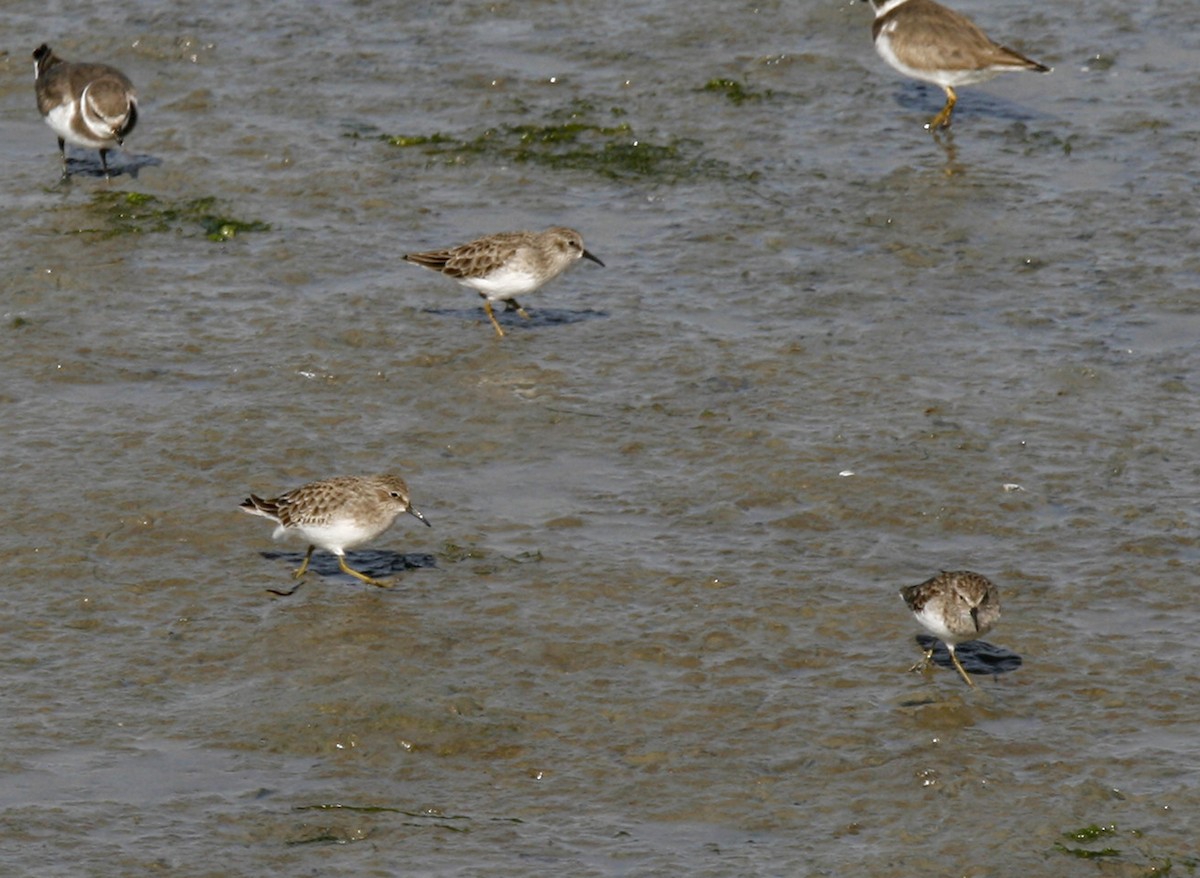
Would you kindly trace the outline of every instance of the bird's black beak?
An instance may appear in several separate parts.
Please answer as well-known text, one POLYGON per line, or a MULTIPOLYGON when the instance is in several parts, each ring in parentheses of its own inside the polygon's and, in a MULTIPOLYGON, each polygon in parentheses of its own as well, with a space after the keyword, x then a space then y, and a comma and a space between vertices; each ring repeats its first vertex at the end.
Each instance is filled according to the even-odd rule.
POLYGON ((582 257, 590 260, 594 262, 604 268, 604 263, 596 256, 585 249, 582 253, 582 257))
POLYGON ((431 523, 426 518, 423 514, 411 505, 405 510, 410 514, 417 518, 427 526, 431 527, 431 523))

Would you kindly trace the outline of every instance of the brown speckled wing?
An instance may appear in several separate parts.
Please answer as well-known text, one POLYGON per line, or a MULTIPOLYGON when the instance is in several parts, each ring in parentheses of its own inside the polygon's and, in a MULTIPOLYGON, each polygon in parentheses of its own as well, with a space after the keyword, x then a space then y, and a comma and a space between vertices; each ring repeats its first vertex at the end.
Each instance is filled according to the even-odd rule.
POLYGON ((427 251, 419 253, 407 254, 402 257, 407 262, 425 267, 435 271, 443 271, 452 256, 452 251, 446 250, 427 251))
POLYGON ((252 494, 238 506, 253 513, 260 514, 271 518, 278 519, 278 510, 276 501, 264 499, 252 494))
POLYGON ((937 596, 941 590, 937 583, 937 577, 917 585, 909 586, 901 589, 901 594, 907 606, 915 613, 920 613, 931 599, 937 596))
POLYGON ((405 255, 405 260, 440 272, 451 278, 484 277, 504 265, 518 246, 528 237, 528 233, 516 232, 496 234, 451 248, 405 255))
POLYGON ((344 487, 345 479, 337 478, 303 486, 283 495, 275 501, 280 522, 288 527, 296 527, 306 525, 327 525, 333 520, 332 507, 343 505, 343 496, 338 491, 344 487))

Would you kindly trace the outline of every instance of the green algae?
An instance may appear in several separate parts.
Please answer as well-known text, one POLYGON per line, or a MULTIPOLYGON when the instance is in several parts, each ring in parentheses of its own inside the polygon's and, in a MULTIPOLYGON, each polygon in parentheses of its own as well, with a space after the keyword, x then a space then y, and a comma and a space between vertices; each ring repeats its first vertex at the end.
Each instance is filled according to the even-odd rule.
MULTIPOLYGON (((1200 866, 1200 859, 1189 855, 1179 856, 1166 852, 1153 850, 1144 833, 1138 830, 1127 830, 1122 833, 1115 824, 1091 824, 1060 834, 1066 842, 1055 842, 1054 851, 1079 859, 1101 861, 1119 867, 1127 867, 1144 876, 1160 876, 1170 874, 1177 866, 1188 875, 1194 875, 1200 866), (1129 851, 1112 846, 1112 841, 1123 835, 1133 847, 1129 851)), ((1123 874, 1136 874, 1132 871, 1123 874)))
POLYGON ((1060 852, 1074 856, 1081 859, 1094 859, 1120 856, 1121 850, 1114 848, 1104 848, 1096 850, 1083 848, 1075 848, 1069 847, 1058 842, 1055 846, 1060 852))
POLYGON ((446 563, 451 564, 471 559, 484 559, 489 555, 486 550, 473 545, 463 546, 448 540, 443 545, 440 556, 446 563))
POLYGON ((751 90, 737 80, 722 78, 715 78, 710 80, 702 87, 701 91, 718 93, 722 94, 735 105, 740 105, 748 101, 760 101, 772 97, 772 91, 760 92, 751 90))
MULTIPOLYGON (((416 149, 433 160, 455 165, 477 159, 537 165, 559 170, 581 170, 615 180, 650 179, 672 183, 691 178, 732 178, 737 176, 726 163, 704 156, 700 142, 673 137, 658 141, 642 135, 624 117, 626 112, 617 106, 602 110, 589 101, 577 100, 565 107, 549 113, 545 119, 492 126, 477 133, 458 136, 441 132, 430 134, 381 134, 377 139, 393 147, 416 149)), ((514 112, 529 113, 523 105, 516 105, 514 112)), ((361 138, 357 130, 345 136, 361 138)))
MULTIPOLYGON (((347 812, 366 815, 378 815, 393 814, 405 818, 399 824, 412 827, 421 826, 452 832, 461 833, 470 832, 470 818, 460 815, 449 815, 434 809, 419 811, 390 806, 374 805, 358 805, 334 802, 295 806, 294 810, 300 812, 312 811, 321 812, 347 812), (460 821, 462 825, 453 825, 454 821, 460 821)), ((287 842, 288 846, 339 844, 366 839, 369 834, 360 831, 351 832, 328 826, 311 827, 307 834, 287 842)))
POLYGON ((88 210, 100 223, 95 227, 77 229, 77 233, 98 235, 105 238, 131 234, 139 235, 173 232, 185 234, 197 229, 208 239, 215 242, 227 241, 243 233, 268 231, 272 227, 267 223, 255 220, 241 220, 224 213, 213 196, 190 199, 171 200, 144 193, 124 191, 104 191, 93 194, 88 210))
POLYGON ((443 821, 460 820, 470 820, 465 815, 449 815, 434 809, 429 809, 418 811, 393 806, 377 805, 359 805, 336 802, 294 806, 295 811, 343 811, 372 814, 381 813, 392 813, 414 818, 443 821))
POLYGON ((431 135, 417 135, 413 136, 395 135, 385 135, 381 138, 393 146, 400 147, 407 147, 455 143, 454 139, 436 132, 431 135))
POLYGON ((1063 837, 1074 841, 1091 842, 1101 838, 1114 836, 1118 833, 1115 824, 1110 824, 1106 826, 1100 826, 1092 823, 1091 825, 1075 830, 1063 833, 1063 837))

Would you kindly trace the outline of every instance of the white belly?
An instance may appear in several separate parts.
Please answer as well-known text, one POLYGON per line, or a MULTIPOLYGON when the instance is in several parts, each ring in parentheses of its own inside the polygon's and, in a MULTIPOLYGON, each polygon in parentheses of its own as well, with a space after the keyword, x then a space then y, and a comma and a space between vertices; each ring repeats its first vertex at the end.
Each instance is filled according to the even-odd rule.
POLYGON ((532 273, 505 267, 494 271, 482 278, 462 279, 460 282, 476 290, 492 301, 503 300, 531 292, 541 284, 532 273))
POLYGON ((78 116, 78 105, 72 101, 55 107, 49 111, 45 117, 46 122, 58 136, 68 142, 78 146, 97 149, 116 147, 116 140, 112 138, 104 139, 97 137, 84 126, 82 131, 78 128, 74 127, 78 116))
POLYGON ((287 528, 280 525, 272 535, 276 540, 286 536, 294 536, 328 551, 341 555, 347 549, 354 547, 370 540, 387 528, 366 529, 347 520, 338 520, 325 525, 306 525, 287 528))

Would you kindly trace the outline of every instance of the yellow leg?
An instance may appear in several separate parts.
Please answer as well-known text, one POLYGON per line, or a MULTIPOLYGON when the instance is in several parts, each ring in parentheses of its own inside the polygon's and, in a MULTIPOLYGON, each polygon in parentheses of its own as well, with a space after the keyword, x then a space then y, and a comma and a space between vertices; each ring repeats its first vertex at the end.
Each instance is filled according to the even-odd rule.
MULTIPOLYGON (((973 688, 977 688, 972 679, 962 666, 953 648, 948 646, 949 653, 954 666, 969 686, 973 688)), ((914 672, 923 670, 930 664, 935 649, 931 647, 930 649, 926 650, 922 660, 915 664, 910 668, 910 672, 914 672)))
POLYGON ((957 101, 956 93, 953 88, 949 86, 944 87, 947 97, 947 102, 940 112, 935 116, 927 126, 931 130, 949 127, 952 113, 957 101))
POLYGON ((525 310, 515 299, 510 299, 506 300, 507 309, 516 311, 523 319, 531 319, 529 314, 525 310))
POLYGON ((910 672, 917 672, 925 669, 931 661, 934 650, 931 648, 924 652, 923 659, 909 668, 910 672))
POLYGON ((315 545, 309 545, 306 555, 302 564, 293 574, 294 577, 298 579, 304 575, 308 567, 315 548, 315 545))
MULTIPOLYGON (((302 565, 293 573, 293 577, 298 580, 303 576, 307 569, 314 550, 315 546, 310 545, 302 565)), ((297 591, 302 583, 298 582, 293 588, 287 591, 270 588, 267 589, 268 592, 282 596, 291 596, 297 591)))
POLYGON ((976 689, 974 682, 962 666, 953 649, 952 646, 949 650, 952 661, 955 667, 969 686, 976 689))
POLYGON ((484 303, 484 308, 488 318, 492 324, 499 337, 504 337, 505 333, 504 332, 494 315, 491 302, 485 298, 484 303))
POLYGON ((391 584, 374 579, 349 567, 346 563, 343 556, 339 555, 338 560, 339 566, 342 571, 356 578, 365 583, 379 587, 386 588, 392 588, 391 584))

